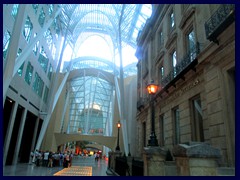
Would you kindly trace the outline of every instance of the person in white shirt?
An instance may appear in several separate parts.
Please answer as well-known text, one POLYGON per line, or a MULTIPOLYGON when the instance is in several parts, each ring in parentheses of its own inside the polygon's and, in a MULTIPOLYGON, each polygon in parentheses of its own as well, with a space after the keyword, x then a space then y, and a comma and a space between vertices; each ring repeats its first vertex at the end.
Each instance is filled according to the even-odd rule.
POLYGON ((48 161, 49 151, 45 151, 47 152, 44 152, 43 162, 43 166, 47 167, 48 163, 48 161))

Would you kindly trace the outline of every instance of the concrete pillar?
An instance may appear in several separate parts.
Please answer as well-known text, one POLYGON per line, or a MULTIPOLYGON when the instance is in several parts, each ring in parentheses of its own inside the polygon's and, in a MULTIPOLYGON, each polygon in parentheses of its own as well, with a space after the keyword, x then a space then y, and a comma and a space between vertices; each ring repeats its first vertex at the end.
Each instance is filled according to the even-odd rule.
POLYGON ((180 176, 216 176, 217 174, 217 166, 218 168, 217 159, 221 157, 220 152, 220 150, 209 145, 205 143, 197 143, 191 142, 188 144, 182 144, 176 145, 173 149, 173 155, 175 156, 177 168, 177 174, 180 176))
MULTIPOLYGON (((36 122, 34 129, 34 131, 31 147, 31 151, 34 150, 35 153, 34 147, 35 149, 35 143, 37 139, 36 140, 37 136, 37 133, 40 119, 41 118, 37 117, 36 122)), ((29 164, 31 164, 31 161, 35 161, 35 154, 32 160, 30 156, 31 156, 31 153, 29 155, 29 164)))
POLYGON ((145 147, 143 151, 144 169, 144 176, 164 176, 165 174, 165 162, 167 151, 158 146, 154 147, 145 147))
POLYGON ((16 165, 18 161, 18 157, 21 143, 22 139, 23 131, 24 131, 24 127, 26 119, 27 113, 27 109, 25 108, 21 118, 21 121, 19 130, 17 139, 16 143, 16 147, 13 155, 14 156, 13 159, 13 165, 16 165))
POLYGON ((9 123, 5 139, 4 148, 3 161, 3 165, 4 167, 6 162, 7 156, 7 155, 9 148, 11 138, 14 124, 17 111, 18 105, 17 101, 16 103, 15 101, 14 105, 9 121, 9 123))

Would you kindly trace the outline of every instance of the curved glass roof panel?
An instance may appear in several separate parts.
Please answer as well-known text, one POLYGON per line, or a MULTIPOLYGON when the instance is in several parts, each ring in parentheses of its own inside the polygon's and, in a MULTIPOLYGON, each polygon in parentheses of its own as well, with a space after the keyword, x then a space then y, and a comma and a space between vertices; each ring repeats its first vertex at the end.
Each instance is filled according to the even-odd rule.
POLYGON ((59 6, 62 8, 62 12, 60 16, 61 21, 63 25, 62 28, 64 33, 67 29, 68 33, 67 38, 69 43, 73 45, 72 48, 76 43, 76 41, 81 33, 89 31, 92 32, 105 33, 111 35, 111 38, 116 42, 118 34, 119 21, 121 24, 122 41, 136 48, 136 37, 138 32, 146 21, 151 15, 152 8, 150 4, 63 4, 59 6))
POLYGON ((69 62, 65 62, 64 67, 64 69, 72 70, 79 69, 92 68, 105 71, 113 74, 118 75, 119 73, 118 71, 119 67, 118 67, 113 63, 105 59, 96 57, 88 56, 83 56, 85 57, 80 57, 73 60, 72 61, 72 65, 70 68, 71 63, 69 62))

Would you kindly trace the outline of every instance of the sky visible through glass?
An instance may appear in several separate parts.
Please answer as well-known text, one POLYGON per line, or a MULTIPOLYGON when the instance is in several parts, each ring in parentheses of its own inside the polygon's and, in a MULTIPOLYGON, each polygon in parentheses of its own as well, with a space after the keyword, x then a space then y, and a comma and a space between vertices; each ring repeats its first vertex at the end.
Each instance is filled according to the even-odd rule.
MULTIPOLYGON (((112 61, 112 56, 110 48, 107 44, 101 37, 97 36, 91 36, 81 45, 77 53, 76 57, 89 56, 93 56, 102 58, 112 61)), ((135 63, 138 61, 136 57, 135 56, 136 49, 135 49, 130 46, 127 46, 122 49, 123 68, 124 67, 130 64, 135 63)), ((63 57, 63 61, 70 61, 72 53, 71 47, 67 46, 64 53, 63 57)), ((120 66, 119 54, 116 55, 115 64, 118 66, 120 66)))
MULTIPOLYGON (((75 48, 75 53, 72 57, 72 48, 69 46, 66 47, 63 56, 63 61, 70 61, 70 60, 78 57, 89 56, 97 57, 105 59, 115 63, 118 66, 120 66, 120 58, 118 53, 116 51, 116 54, 114 58, 113 51, 113 47, 105 41, 109 41, 109 40, 102 38, 104 37, 99 36, 95 33, 84 40, 78 48, 77 51, 75 48)), ((142 6, 141 12, 141 16, 139 16, 136 22, 136 25, 133 31, 133 35, 136 39, 138 32, 138 30, 142 29, 143 25, 144 25, 147 18, 151 16, 152 10, 151 5, 149 4, 147 5, 142 6)), ((122 61, 123 67, 133 63, 137 63, 138 60, 135 56, 136 49, 129 45, 124 45, 122 49, 122 61)))

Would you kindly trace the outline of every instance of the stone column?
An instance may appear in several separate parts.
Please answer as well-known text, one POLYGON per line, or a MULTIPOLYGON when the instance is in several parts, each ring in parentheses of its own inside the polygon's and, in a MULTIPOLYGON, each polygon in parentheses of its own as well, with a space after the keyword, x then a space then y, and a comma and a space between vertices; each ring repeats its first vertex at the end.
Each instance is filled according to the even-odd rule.
POLYGON ((23 113, 21 119, 21 121, 19 130, 17 139, 16 144, 15 150, 13 156, 13 160, 12 164, 15 165, 18 163, 18 158, 21 144, 22 140, 23 133, 26 119, 27 115, 27 110, 28 109, 24 108, 23 113))
POLYGON ((18 107, 18 103, 16 102, 15 101, 13 107, 10 117, 8 127, 6 134, 5 140, 3 148, 3 167, 5 166, 7 158, 9 148, 12 135, 14 125, 17 112, 18 107))
POLYGON ((144 176, 164 176, 165 174, 165 162, 167 151, 158 146, 154 147, 145 147, 143 151, 144 169, 144 176))
POLYGON ((221 157, 219 149, 213 147, 206 143, 200 143, 191 142, 187 144, 182 144, 176 145, 173 149, 173 154, 176 160, 177 170, 177 174, 180 176, 216 176, 217 174, 217 169, 218 165, 217 163, 217 159, 221 157))

